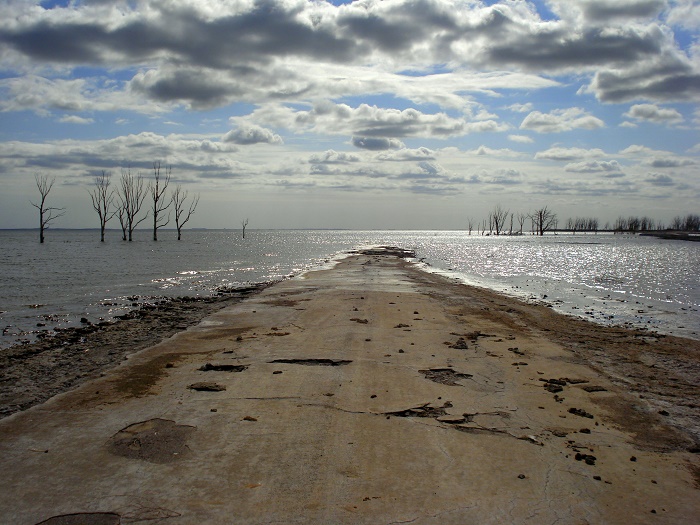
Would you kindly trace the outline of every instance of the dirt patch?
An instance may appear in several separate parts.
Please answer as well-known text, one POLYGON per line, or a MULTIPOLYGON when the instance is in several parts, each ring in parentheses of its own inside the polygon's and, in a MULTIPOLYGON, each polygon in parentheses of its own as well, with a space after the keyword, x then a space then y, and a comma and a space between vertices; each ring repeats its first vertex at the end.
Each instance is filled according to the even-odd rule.
POLYGON ((296 364, 310 366, 341 366, 346 365, 353 362, 350 360, 329 359, 319 358, 313 359, 312 357, 307 359, 278 359, 268 362, 271 363, 275 363, 296 364))
POLYGON ((120 374, 112 383, 115 390, 120 393, 132 397, 142 397, 146 395, 155 393, 154 388, 160 379, 167 375, 167 370, 179 361, 185 358, 186 354, 166 354, 157 356, 144 363, 134 365, 120 372, 120 374))
MULTIPOLYGON (((245 297, 262 290, 264 285, 218 297, 196 298, 183 297, 160 302, 156 305, 149 304, 120 317, 120 320, 61 330, 54 335, 26 345, 16 345, 0 351, 0 418, 31 407, 98 377, 101 373, 118 365, 128 355, 152 346, 198 323, 205 317, 223 308, 239 302, 245 297)), ((122 391, 130 391, 135 395, 144 395, 154 382, 133 379, 123 386, 122 391)), ((233 337, 250 329, 218 330, 212 337, 217 339, 222 334, 233 337)))
POLYGON ((474 376, 470 374, 461 373, 449 368, 433 368, 426 370, 419 370, 426 378, 434 382, 450 386, 462 386, 458 381, 464 379, 468 379, 474 376))
POLYGON ((170 463, 183 457, 190 451, 186 443, 188 438, 193 434, 196 428, 192 426, 178 425, 174 421, 156 418, 142 422, 132 424, 115 434, 107 444, 108 451, 115 455, 133 459, 137 459, 159 464, 170 463))

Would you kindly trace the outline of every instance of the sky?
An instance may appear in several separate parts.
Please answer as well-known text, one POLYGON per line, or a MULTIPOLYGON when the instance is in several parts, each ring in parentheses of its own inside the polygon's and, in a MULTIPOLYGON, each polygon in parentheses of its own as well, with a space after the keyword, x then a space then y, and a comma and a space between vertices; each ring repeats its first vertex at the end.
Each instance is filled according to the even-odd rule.
POLYGON ((201 198, 188 227, 237 228, 246 217, 253 228, 464 229, 470 220, 479 224, 497 204, 514 213, 527 213, 547 205, 562 223, 569 217, 598 217, 602 225, 623 215, 649 216, 662 222, 700 209, 700 1, 696 0, 360 0, 355 2, 291 0, 0 0, 0 228, 38 227, 38 215, 30 203, 38 198, 35 175, 56 178, 47 203, 67 211, 51 226, 71 228, 100 227, 88 193, 96 175, 106 172, 115 186, 127 168, 150 179, 155 161, 172 168, 171 184, 201 198))

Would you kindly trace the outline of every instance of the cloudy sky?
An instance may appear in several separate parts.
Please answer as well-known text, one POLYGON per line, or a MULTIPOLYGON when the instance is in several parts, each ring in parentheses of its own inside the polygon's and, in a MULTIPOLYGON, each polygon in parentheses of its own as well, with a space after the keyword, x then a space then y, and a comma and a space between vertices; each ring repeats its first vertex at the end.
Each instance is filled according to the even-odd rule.
POLYGON ((38 221, 29 201, 37 196, 35 174, 57 178, 49 203, 67 209, 55 227, 98 227, 88 194, 94 175, 106 170, 116 181, 127 166, 148 176, 154 160, 172 166, 172 184, 202 196, 191 226, 236 228, 247 217, 251 228, 333 228, 464 229, 469 218, 479 221, 497 204, 518 213, 548 205, 563 221, 572 216, 598 216, 603 223, 622 215, 648 215, 668 222, 674 215, 700 211, 700 3, 696 0, 360 0, 356 2, 291 0, 0 0, 0 228, 35 227, 38 221))

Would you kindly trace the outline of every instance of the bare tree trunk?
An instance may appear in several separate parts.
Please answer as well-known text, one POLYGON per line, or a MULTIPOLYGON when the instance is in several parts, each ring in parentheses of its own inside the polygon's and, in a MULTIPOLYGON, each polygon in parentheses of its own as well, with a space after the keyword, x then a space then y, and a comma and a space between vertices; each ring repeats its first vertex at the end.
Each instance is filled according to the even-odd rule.
POLYGON ((90 193, 93 207, 98 214, 100 221, 101 238, 100 241, 104 243, 106 225, 109 220, 114 217, 118 210, 110 212, 114 199, 114 192, 109 190, 111 175, 103 170, 101 175, 95 177, 94 182, 94 187, 90 193))
POLYGON ((245 231, 248 224, 248 218, 247 218, 241 222, 242 228, 242 238, 245 239, 245 231))
POLYGON ((122 170, 122 174, 120 183, 121 187, 121 191, 120 200, 123 207, 129 242, 133 241, 133 232, 136 227, 148 217, 146 215, 139 219, 138 216, 147 195, 144 189, 142 176, 138 172, 135 177, 130 169, 122 170))
POLYGON ((171 199, 174 206, 175 214, 175 219, 177 231, 177 237, 178 241, 181 240, 181 231, 184 225, 189 221, 197 206, 199 201, 199 195, 196 195, 192 200, 186 212, 185 211, 185 202, 188 197, 188 191, 183 191, 181 185, 177 185, 172 195, 171 199))
POLYGON ((65 208, 50 207, 46 206, 46 200, 55 182, 55 178, 49 180, 47 175, 37 175, 35 177, 36 184, 40 194, 40 200, 39 204, 30 201, 31 205, 39 210, 40 238, 40 243, 45 243, 45 231, 53 220, 57 219, 65 214, 65 208))
POLYGON ((165 221, 162 220, 162 214, 169 208, 172 203, 172 199, 168 200, 166 205, 164 196, 170 181, 171 173, 171 167, 166 168, 163 178, 161 175, 161 167, 160 162, 154 162, 153 166, 154 176, 154 180, 149 185, 149 190, 152 200, 153 232, 153 240, 157 242, 157 233, 159 229, 167 225, 170 219, 170 213, 165 221))

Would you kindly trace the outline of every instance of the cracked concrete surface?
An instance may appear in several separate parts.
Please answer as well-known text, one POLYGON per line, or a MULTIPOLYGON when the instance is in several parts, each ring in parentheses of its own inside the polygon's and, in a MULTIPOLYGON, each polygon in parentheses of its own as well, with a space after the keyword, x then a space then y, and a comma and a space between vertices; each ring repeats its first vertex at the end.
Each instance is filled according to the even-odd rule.
POLYGON ((691 523, 700 515, 697 456, 685 450, 687 438, 649 414, 638 413, 635 428, 653 429, 653 436, 641 439, 623 419, 626 411, 636 411, 639 401, 544 332, 532 329, 509 312, 508 322, 493 315, 485 295, 421 271, 393 255, 377 251, 348 258, 334 268, 278 284, 129 359, 103 377, 0 422, 0 523, 30 525, 79 513, 85 521, 118 517, 119 523, 218 524, 241 523, 418 523, 422 524, 691 523), (197 391, 187 387, 204 381, 226 386, 220 391, 197 391), (145 443, 157 452, 158 461, 143 460, 145 443), (596 457, 593 466, 576 460, 575 455, 596 457), (571 408, 593 415, 593 420, 568 412, 571 408), (562 391, 548 392, 545 384, 562 385, 562 391), (122 452, 114 454, 115 435, 122 452), (585 391, 586 384, 606 389, 585 391))

